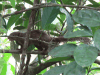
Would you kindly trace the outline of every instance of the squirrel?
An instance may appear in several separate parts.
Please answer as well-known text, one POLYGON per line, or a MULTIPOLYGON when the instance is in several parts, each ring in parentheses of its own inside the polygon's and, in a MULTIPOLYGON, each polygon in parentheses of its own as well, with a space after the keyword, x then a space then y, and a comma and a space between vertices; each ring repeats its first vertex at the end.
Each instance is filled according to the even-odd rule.
MULTIPOLYGON (((80 41, 81 40, 85 42, 85 43, 90 42, 90 39, 86 37, 79 37, 71 38, 57 37, 52 37, 45 32, 41 30, 34 30, 30 32, 30 38, 34 39, 36 40, 31 40, 29 39, 28 47, 33 44, 34 44, 34 46, 38 48, 40 51, 44 50, 48 50, 49 45, 47 44, 50 42, 58 43, 62 42, 73 41, 77 41, 75 40, 80 41), (46 42, 48 43, 45 43, 46 42)), ((21 46, 20 51, 23 47, 24 41, 24 36, 25 38, 26 37, 26 33, 16 32, 11 33, 8 37, 8 39, 11 41, 16 41, 17 44, 21 46), (23 38, 17 38, 19 37, 23 37, 23 38), (13 37, 14 36, 16 37, 13 37)))

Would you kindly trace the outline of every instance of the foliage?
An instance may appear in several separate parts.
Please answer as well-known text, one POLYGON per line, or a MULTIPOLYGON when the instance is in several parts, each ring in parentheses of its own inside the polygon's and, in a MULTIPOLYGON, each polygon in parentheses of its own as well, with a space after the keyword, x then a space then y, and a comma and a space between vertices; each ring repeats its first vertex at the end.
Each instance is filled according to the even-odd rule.
MULTIPOLYGON (((99 54, 100 46, 100 13, 99 11, 100 9, 96 10, 96 9, 100 7, 100 3, 95 0, 88 0, 91 4, 86 4, 87 0, 80 0, 82 2, 78 2, 77 0, 46 0, 45 4, 43 4, 37 5, 38 9, 41 9, 36 13, 35 18, 35 23, 34 28, 37 30, 43 30, 50 33, 50 35, 54 37, 54 36, 59 37, 57 36, 63 35, 65 39, 66 38, 85 37, 89 37, 91 40, 92 41, 88 44, 76 41, 73 42, 63 43, 63 45, 56 47, 49 52, 48 55, 52 57, 48 58, 44 58, 40 56, 38 60, 39 61, 32 60, 35 62, 37 62, 38 63, 30 66, 36 68, 31 70, 34 70, 31 72, 36 72, 37 75, 61 75, 59 74, 68 75, 92 75, 92 71, 95 74, 97 71, 100 72, 100 69, 98 65, 100 65, 100 61, 98 62, 97 63, 98 60, 96 59, 100 53, 99 54), (66 4, 64 5, 71 5, 66 8, 66 7, 62 5, 66 4), (54 65, 51 63, 55 63, 55 65, 54 65), (90 10, 89 7, 92 7, 90 10), (49 71, 48 69, 47 67, 49 67, 49 71), (96 65, 93 64, 96 63, 96 65), (61 4, 59 5, 56 4, 61 4), (84 6, 89 6, 87 7, 84 6), (89 8, 87 9, 84 8, 89 8), (38 69, 39 71, 36 70, 38 69)), ((20 30, 18 31, 24 32, 24 29, 27 29, 30 22, 29 20, 31 12, 33 11, 29 10, 25 10, 30 8, 26 8, 25 3, 29 4, 31 7, 33 4, 34 0, 0 0, 1 4, 0 5, 0 35, 4 35, 9 32, 9 30, 13 28, 14 26, 13 31, 16 30, 20 30), (18 11, 21 11, 24 10, 26 11, 22 12, 18 14, 18 11), (4 15, 3 12, 4 12, 9 15, 4 15), (12 11, 12 7, 15 10, 17 11, 12 11), (11 11, 10 13, 8 12, 11 11)), ((9 61, 10 57, 11 59, 11 54, 9 53, 5 53, 5 51, 0 51, 3 54, 0 54, 0 75, 7 75, 7 72, 10 70, 12 73, 12 75, 16 73, 15 71, 16 69, 15 65, 12 65, 9 61), (9 65, 10 67, 10 68, 8 67, 9 65)), ((6 38, 4 39, 3 40, 1 36, 0 38, 0 49, 7 50, 12 49, 10 48, 12 47, 8 46, 9 42, 6 38)), ((36 49, 33 45, 26 49, 29 51, 36 49)), ((40 3, 41 0, 39 0, 40 3)))

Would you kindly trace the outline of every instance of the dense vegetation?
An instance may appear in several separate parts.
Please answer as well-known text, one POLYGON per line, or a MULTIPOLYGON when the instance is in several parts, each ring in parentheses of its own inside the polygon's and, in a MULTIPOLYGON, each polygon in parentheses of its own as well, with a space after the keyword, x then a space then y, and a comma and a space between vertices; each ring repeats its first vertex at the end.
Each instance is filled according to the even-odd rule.
MULTIPOLYGON (((99 51, 100 49, 100 12, 99 13, 100 7, 100 3, 93 0, 0 0, 0 51, 0 75, 8 75, 10 71, 11 75, 58 75, 62 74, 63 75, 93 75, 100 72, 99 70, 100 70, 99 66, 100 62, 99 59, 95 59, 100 55, 99 51), (63 36, 65 38, 69 38, 67 39, 74 38, 78 38, 78 40, 73 39, 75 40, 60 43, 63 45, 59 45, 58 43, 54 43, 49 47, 49 51, 45 54, 44 51, 40 51, 33 45, 32 45, 28 47, 28 41, 30 40, 29 35, 31 31, 32 30, 42 30, 49 34, 50 36, 55 37, 63 36), (22 51, 16 49, 20 46, 14 41, 10 43, 10 42, 7 37, 8 34, 15 31, 16 29, 20 32, 27 33, 26 37, 23 38, 25 42, 23 43, 23 47, 22 51), (34 55, 36 53, 37 57, 34 61, 32 58, 34 57, 30 57, 30 55, 34 55), (16 66, 11 63, 11 62, 15 63, 14 58, 17 61, 16 66), (31 58, 32 63, 29 63, 29 62, 31 58), (19 54, 20 52, 21 56, 20 58, 19 54), (17 65, 19 61, 20 65, 17 65), (13 55, 14 59, 12 58, 13 55), (27 60, 24 59, 26 58, 27 60)), ((46 43, 47 42, 41 41, 42 42, 46 43)), ((12 38, 16 38, 16 35, 15 37, 12 38)))

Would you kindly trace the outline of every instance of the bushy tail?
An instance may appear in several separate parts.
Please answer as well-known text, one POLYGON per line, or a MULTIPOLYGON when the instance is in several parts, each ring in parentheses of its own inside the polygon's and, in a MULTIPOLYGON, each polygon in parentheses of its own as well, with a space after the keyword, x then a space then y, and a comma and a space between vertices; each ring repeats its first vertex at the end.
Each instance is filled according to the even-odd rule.
POLYGON ((55 42, 62 42, 75 41, 80 41, 86 44, 89 44, 91 42, 89 38, 85 37, 81 37, 69 38, 57 37, 59 38, 52 38, 52 41, 55 42))
POLYGON ((53 38, 52 41, 55 42, 67 42, 69 40, 66 38, 59 37, 57 38, 53 38))

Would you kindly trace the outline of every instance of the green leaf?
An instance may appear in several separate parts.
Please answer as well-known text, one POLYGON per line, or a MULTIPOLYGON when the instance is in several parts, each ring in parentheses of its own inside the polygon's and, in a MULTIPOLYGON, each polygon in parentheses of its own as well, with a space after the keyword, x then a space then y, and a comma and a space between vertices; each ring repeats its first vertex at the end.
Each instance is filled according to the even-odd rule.
POLYGON ((26 27, 26 29, 29 23, 29 20, 27 20, 22 23, 24 23, 24 27, 26 27))
POLYGON ((95 70, 96 72, 96 70, 99 71, 100 71, 100 67, 94 67, 90 69, 92 70, 91 71, 95 70))
POLYGON ((93 0, 89 0, 92 4, 87 5, 87 6, 94 7, 99 7, 100 5, 100 4, 96 2, 93 0))
POLYGON ((1 16, 1 13, 0 15, 0 26, 6 25, 5 19, 1 16))
POLYGON ((17 4, 18 4, 23 1, 21 0, 17 0, 17 4))
POLYGON ((97 30, 100 29, 100 26, 96 26, 98 27, 91 27, 93 35, 94 35, 97 30))
POLYGON ((30 51, 34 49, 35 47, 33 44, 31 45, 26 49, 30 51))
POLYGON ((12 15, 9 19, 7 25, 7 29, 9 29, 19 18, 22 14, 17 14, 19 15, 12 15))
POLYGON ((94 43, 96 47, 100 50, 100 29, 99 29, 95 32, 94 37, 94 43))
MULTIPOLYGON (((63 4, 71 5, 75 5, 72 3, 75 2, 73 3, 77 2, 77 0, 62 0, 63 4)), ((55 0, 60 2, 62 1, 59 0, 55 0)))
MULTIPOLYGON (((27 20, 23 21, 22 18, 20 18, 16 21, 15 26, 19 25, 22 26, 27 27, 29 23, 29 20, 27 20)), ((25 19, 26 19, 26 18, 25 17, 25 19)))
POLYGON ((4 5, 0 4, 0 11, 3 10, 4 6, 6 10, 7 9, 12 8, 12 6, 10 5, 4 5))
POLYGON ((25 20, 29 20, 30 15, 28 14, 31 14, 31 9, 30 11, 26 11, 24 15, 23 14, 23 18, 25 18, 25 20))
POLYGON ((0 59, 0 75, 4 66, 3 64, 6 64, 5 60, 1 58, 0 59))
POLYGON ((52 21, 56 18, 58 13, 59 13, 59 7, 45 7, 43 11, 42 20, 42 28, 45 29, 45 27, 49 27, 47 26, 52 23, 52 21))
POLYGON ((4 26, 6 26, 6 21, 5 23, 4 17, 3 19, 0 13, 0 34, 4 33, 8 32, 7 31, 4 26))
POLYGON ((67 24, 67 28, 68 32, 66 33, 72 32, 73 28, 73 22, 72 18, 68 12, 63 8, 60 8, 60 12, 64 13, 66 16, 66 18, 67 22, 66 20, 67 24))
POLYGON ((84 30, 76 30, 78 31, 68 33, 63 36, 66 38, 78 37, 89 36, 93 36, 91 32, 84 30))
POLYGON ((24 4, 16 4, 15 9, 16 7, 17 11, 19 11, 25 8, 24 4))
POLYGON ((66 65, 62 65, 64 66, 57 66, 51 69, 42 75, 58 75, 64 72, 64 68, 65 70, 66 65))
POLYGON ((6 75, 7 69, 7 64, 3 64, 3 68, 1 74, 0 75, 6 75))
POLYGON ((63 22, 64 21, 66 17, 65 14, 60 14, 60 18, 63 22))
POLYGON ((23 22, 22 18, 20 18, 16 21, 15 26, 16 26, 22 23, 23 23, 23 22))
POLYGON ((61 20, 58 16, 57 18, 60 22, 63 26, 63 23, 62 18, 61 20))
POLYGON ((13 73, 15 75, 15 68, 12 64, 11 66, 11 70, 13 73))
POLYGON ((53 24, 49 24, 49 25, 45 27, 45 30, 55 30, 57 26, 53 24))
POLYGON ((15 0, 8 0, 10 1, 13 8, 15 8, 15 0))
POLYGON ((14 27, 14 30, 17 30, 15 29, 20 30, 25 29, 25 27, 23 26, 18 26, 14 27))
POLYGON ((73 60, 73 58, 71 57, 56 57, 58 58, 53 58, 49 60, 45 61, 48 62, 54 62, 66 60, 73 60))
POLYGON ((85 75, 86 70, 84 69, 86 68, 83 68, 76 63, 77 62, 73 62, 69 64, 65 67, 64 74, 65 75, 85 75))
POLYGON ((34 5, 32 4, 34 3, 29 0, 21 0, 24 1, 29 4, 34 5))
POLYGON ((100 26, 100 13, 94 10, 88 10, 90 9, 86 10, 80 10, 74 13, 73 15, 73 19, 77 22, 84 25, 91 27, 100 26))
POLYGON ((9 53, 5 53, 3 59, 7 62, 11 56, 11 54, 9 53))
POLYGON ((49 52, 49 56, 50 55, 53 57, 65 57, 69 55, 73 55, 73 53, 75 49, 77 46, 73 44, 64 44, 64 45, 54 48, 53 50, 49 52))
POLYGON ((74 54, 75 61, 80 65, 84 67, 92 65, 92 62, 93 64, 95 60, 98 55, 98 49, 96 47, 85 45, 87 44, 83 44, 79 46, 75 49, 74 54))

